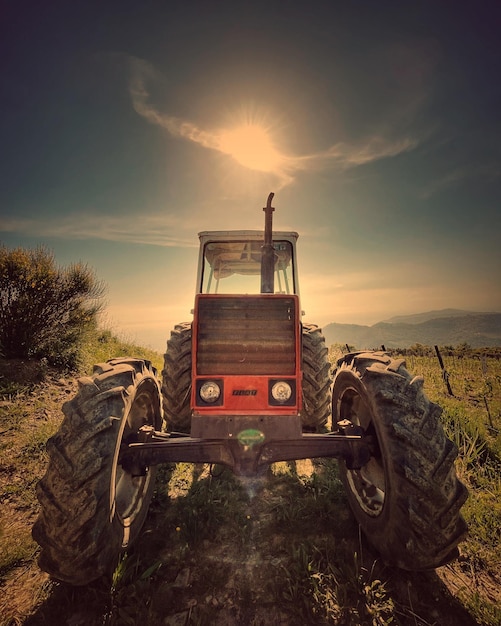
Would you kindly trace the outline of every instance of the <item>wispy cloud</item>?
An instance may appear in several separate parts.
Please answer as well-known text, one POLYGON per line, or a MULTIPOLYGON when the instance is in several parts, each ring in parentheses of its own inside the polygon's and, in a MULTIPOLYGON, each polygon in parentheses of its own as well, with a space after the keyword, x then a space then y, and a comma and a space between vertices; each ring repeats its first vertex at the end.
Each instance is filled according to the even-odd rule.
POLYGON ((187 229, 187 225, 174 216, 143 215, 136 220, 119 215, 106 215, 101 212, 93 211, 88 211, 77 215, 69 214, 64 216, 28 218, 4 217, 0 218, 0 232, 9 233, 19 233, 41 237, 52 237, 66 239, 100 239, 110 241, 173 247, 196 247, 197 243, 187 229), (186 239, 181 235, 184 231, 187 235, 186 239))
MULTIPOLYGON (((294 181, 296 176, 304 171, 323 170, 342 171, 403 153, 415 148, 418 142, 412 137, 391 138, 379 133, 351 142, 336 142, 328 148, 311 154, 297 155, 283 153, 275 146, 278 158, 272 172, 277 177, 280 189, 294 181)), ((162 80, 161 76, 149 63, 134 57, 131 61, 132 70, 129 88, 133 106, 136 112, 150 122, 162 128, 172 136, 196 143, 205 148, 233 156, 226 148, 225 136, 229 129, 203 129, 193 121, 173 116, 159 109, 153 104, 148 83, 162 80)))
POLYGON ((385 158, 395 156, 401 153, 406 152, 416 147, 417 141, 411 138, 405 138, 394 140, 388 140, 381 136, 373 136, 362 141, 350 144, 341 142, 333 145, 326 150, 309 155, 292 157, 290 161, 290 168, 296 170, 337 168, 343 170, 362 165, 385 158))
POLYGON ((133 106, 137 113, 145 118, 152 123, 161 127, 170 133, 173 137, 180 137, 192 141, 201 145, 206 148, 218 149, 219 139, 217 133, 204 131, 197 127, 194 123, 172 116, 160 112, 148 103, 150 95, 146 87, 146 82, 160 76, 147 62, 137 59, 133 59, 132 68, 132 74, 129 88, 133 106))
POLYGON ((470 164, 452 169, 439 178, 430 183, 423 191, 421 195, 423 199, 428 199, 434 195, 440 193, 453 187, 459 186, 473 179, 477 179, 485 181, 493 181, 500 178, 501 170, 499 163, 488 162, 481 164, 470 164))

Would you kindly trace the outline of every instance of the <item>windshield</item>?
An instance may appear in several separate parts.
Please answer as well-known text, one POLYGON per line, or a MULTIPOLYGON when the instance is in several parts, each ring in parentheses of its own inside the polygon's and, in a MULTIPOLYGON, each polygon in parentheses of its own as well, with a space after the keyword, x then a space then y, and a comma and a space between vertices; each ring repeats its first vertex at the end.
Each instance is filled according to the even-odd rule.
MULTIPOLYGON (((261 287, 261 250, 263 245, 262 241, 229 241, 227 242, 210 242, 205 245, 204 252, 204 262, 202 282, 202 293, 225 294, 259 294, 261 287)), ((274 293, 280 293, 289 294, 294 292, 294 285, 292 271, 292 246, 290 242, 284 241, 274 241, 275 262, 274 293)))

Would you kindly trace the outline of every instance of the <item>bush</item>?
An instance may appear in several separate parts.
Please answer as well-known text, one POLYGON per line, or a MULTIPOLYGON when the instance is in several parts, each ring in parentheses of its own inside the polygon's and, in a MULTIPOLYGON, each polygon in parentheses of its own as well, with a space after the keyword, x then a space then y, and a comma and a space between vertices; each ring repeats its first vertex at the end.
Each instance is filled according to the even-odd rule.
POLYGON ((103 306, 99 301, 104 291, 102 283, 97 280, 92 270, 88 266, 80 263, 61 268, 56 265, 53 253, 43 246, 33 250, 18 248, 10 250, 0 245, 0 352, 4 358, 45 358, 53 366, 74 368, 77 364, 80 342, 87 330, 96 326, 98 313, 103 306))

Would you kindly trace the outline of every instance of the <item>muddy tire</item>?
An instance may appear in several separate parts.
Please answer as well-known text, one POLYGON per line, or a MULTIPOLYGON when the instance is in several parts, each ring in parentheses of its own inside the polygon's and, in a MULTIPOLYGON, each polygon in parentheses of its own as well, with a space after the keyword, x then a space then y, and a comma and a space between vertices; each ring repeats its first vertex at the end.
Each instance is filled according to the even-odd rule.
POLYGON ((467 497, 466 487, 456 478, 454 463, 457 453, 455 445, 445 436, 440 420, 441 408, 428 400, 422 389, 423 381, 422 377, 411 377, 403 360, 395 360, 383 353, 359 353, 348 355, 339 360, 333 388, 333 419, 337 421, 347 419, 363 427, 372 439, 372 458, 361 470, 347 470, 344 461, 340 462, 341 475, 353 513, 365 535, 387 563, 408 570, 424 570, 436 568, 455 558, 458 553, 457 546, 466 533, 466 525, 459 512, 467 497))
POLYGON ((145 424, 161 429, 161 409, 160 392, 155 370, 148 361, 129 358, 123 358, 96 365, 93 376, 79 379, 79 389, 75 397, 63 406, 64 418, 60 429, 47 443, 49 462, 47 472, 37 486, 37 494, 41 507, 40 515, 33 528, 33 538, 42 546, 38 565, 55 579, 75 585, 84 585, 113 571, 120 555, 137 537, 145 518, 154 487, 155 468, 146 468, 145 476, 133 476, 117 464, 121 443, 145 424))
POLYGON ((165 423, 164 427, 169 431, 175 431, 189 434, 191 429, 191 411, 190 404, 192 356, 191 352, 192 342, 192 330, 191 323, 186 322, 175 325, 167 344, 167 349, 164 358, 164 368, 162 372, 162 397, 165 423))
POLYGON ((331 365, 328 359, 328 351, 325 343, 325 339, 320 328, 313 324, 303 324, 302 330, 303 350, 303 408, 301 414, 301 421, 303 430, 309 432, 320 432, 326 427, 331 411, 331 365))

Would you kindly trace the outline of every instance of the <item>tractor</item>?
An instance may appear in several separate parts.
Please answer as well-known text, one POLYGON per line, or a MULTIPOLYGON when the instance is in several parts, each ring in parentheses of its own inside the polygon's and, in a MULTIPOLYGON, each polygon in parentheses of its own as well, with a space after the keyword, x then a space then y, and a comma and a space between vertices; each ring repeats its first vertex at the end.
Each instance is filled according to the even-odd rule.
POLYGON ((302 322, 296 252, 297 232, 273 231, 272 193, 266 203, 264 231, 201 232, 193 321, 176 325, 168 340, 161 380, 149 361, 133 358, 118 358, 96 365, 92 377, 79 378, 77 394, 63 406, 64 418, 58 432, 47 441, 48 469, 36 489, 41 509, 32 534, 41 547, 39 566, 57 580, 81 586, 113 571, 123 551, 128 549, 140 533, 155 486, 156 467, 162 463, 186 462, 221 465, 244 477, 262 475, 273 462, 323 457, 337 458, 349 505, 364 535, 388 564, 408 570, 433 570, 455 558, 467 528, 460 511, 468 493, 455 474, 456 447, 446 436, 440 421, 441 408, 423 393, 423 378, 409 374, 403 359, 394 359, 384 350, 345 353, 332 371, 325 340, 318 326, 302 322))

